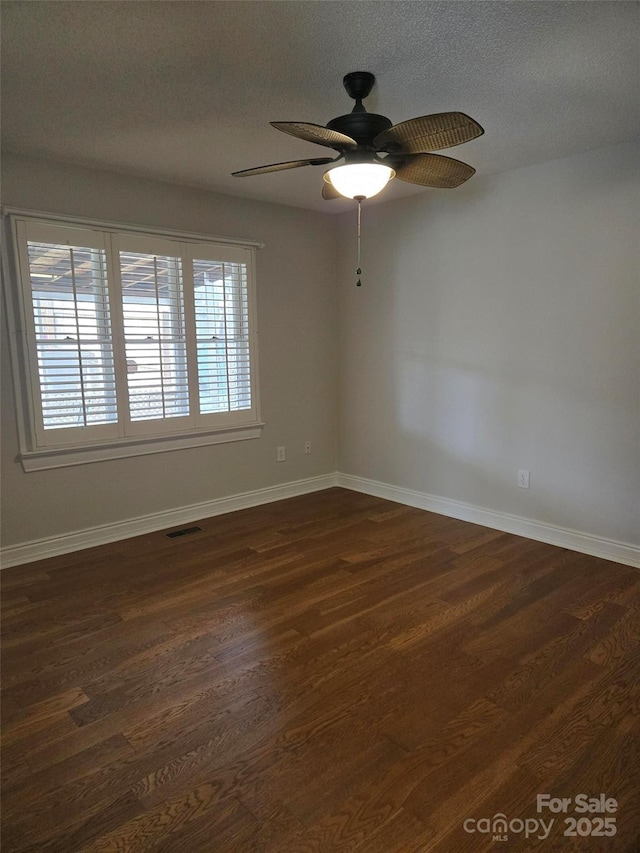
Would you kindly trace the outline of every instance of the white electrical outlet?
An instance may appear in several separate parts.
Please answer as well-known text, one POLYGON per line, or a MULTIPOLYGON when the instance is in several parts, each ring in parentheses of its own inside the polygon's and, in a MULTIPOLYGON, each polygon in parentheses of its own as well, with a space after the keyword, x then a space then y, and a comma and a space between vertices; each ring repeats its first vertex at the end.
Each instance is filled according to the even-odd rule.
POLYGON ((311 442, 312 441, 308 440, 305 443, 304 448, 304 452, 306 455, 311 454, 311 442))
POLYGON ((518 472, 518 488, 529 489, 530 485, 530 471, 521 469, 518 472))
POLYGON ((285 447, 283 446, 279 446, 281 447, 277 447, 277 462, 281 462, 285 461, 285 447))

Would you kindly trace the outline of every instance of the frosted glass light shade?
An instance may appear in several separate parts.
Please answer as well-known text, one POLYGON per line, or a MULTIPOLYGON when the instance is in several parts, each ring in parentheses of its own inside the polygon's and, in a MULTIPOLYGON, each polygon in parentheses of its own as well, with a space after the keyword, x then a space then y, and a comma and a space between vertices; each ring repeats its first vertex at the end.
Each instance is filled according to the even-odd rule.
POLYGON ((356 163, 335 167, 325 172, 324 179, 329 183, 342 195, 348 198, 355 198, 359 197, 370 198, 381 191, 395 174, 394 170, 385 165, 377 163, 356 163))

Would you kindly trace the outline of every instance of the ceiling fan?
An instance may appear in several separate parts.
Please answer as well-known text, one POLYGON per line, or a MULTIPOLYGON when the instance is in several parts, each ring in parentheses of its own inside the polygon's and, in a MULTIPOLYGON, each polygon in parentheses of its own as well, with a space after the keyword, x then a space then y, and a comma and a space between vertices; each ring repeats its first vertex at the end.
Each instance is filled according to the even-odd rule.
POLYGON ((339 153, 336 157, 322 157, 276 163, 233 172, 235 177, 244 177, 307 166, 334 165, 325 172, 322 196, 327 200, 343 197, 363 200, 379 193, 392 178, 427 187, 455 188, 470 178, 476 171, 473 167, 456 159, 431 153, 467 142, 483 134, 483 127, 462 112, 445 112, 415 118, 393 125, 387 117, 367 112, 362 102, 370 93, 375 81, 374 74, 358 70, 346 75, 342 81, 347 92, 356 102, 351 113, 334 118, 326 126, 303 122, 271 122, 273 127, 301 139, 331 148, 339 153))

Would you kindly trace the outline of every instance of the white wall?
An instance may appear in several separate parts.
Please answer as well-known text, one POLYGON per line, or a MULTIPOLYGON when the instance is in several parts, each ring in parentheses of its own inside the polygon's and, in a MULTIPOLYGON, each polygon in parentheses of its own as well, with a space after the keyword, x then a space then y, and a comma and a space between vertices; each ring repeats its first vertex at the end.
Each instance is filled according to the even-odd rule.
POLYGON ((4 157, 3 204, 88 217, 262 240, 268 245, 257 254, 262 415, 267 424, 262 439, 28 474, 19 465, 11 381, 3 334, 2 430, 3 546, 25 543, 339 470, 346 473, 623 542, 640 543, 640 444, 638 332, 640 286, 638 145, 622 145, 493 177, 478 177, 456 191, 427 191, 410 198, 364 208, 363 287, 355 288, 355 212, 334 217, 101 172, 10 156, 4 157), (515 487, 518 467, 532 471, 529 492, 515 487), (275 446, 287 446, 287 462, 275 463, 275 446), (305 439, 313 440, 314 454, 303 456, 305 439))
POLYGON ((336 470, 336 384, 335 221, 326 215, 102 172, 6 155, 3 160, 3 205, 164 228, 259 240, 267 245, 257 253, 259 356, 262 416, 266 426, 260 439, 25 474, 19 462, 11 378, 3 327, 2 390, 2 445, 3 543, 4 547, 156 513, 243 492, 331 472, 336 470), (276 445, 286 446, 286 462, 276 463, 276 445), (304 440, 312 440, 313 454, 304 456, 304 440))
POLYGON ((406 199, 366 208, 363 214, 363 287, 355 288, 355 214, 342 214, 339 271, 340 362, 339 471, 494 510, 629 543, 640 543, 639 295, 639 147, 629 143, 488 178, 477 177, 455 191, 431 191, 406 199), (531 470, 531 490, 517 489, 516 471, 531 470))

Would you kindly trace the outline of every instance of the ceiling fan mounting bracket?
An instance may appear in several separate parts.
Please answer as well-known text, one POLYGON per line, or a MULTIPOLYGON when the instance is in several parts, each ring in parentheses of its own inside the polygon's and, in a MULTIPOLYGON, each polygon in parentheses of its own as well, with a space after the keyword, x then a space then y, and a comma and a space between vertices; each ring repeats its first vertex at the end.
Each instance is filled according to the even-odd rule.
POLYGON ((343 84, 349 96, 359 102, 368 96, 375 82, 375 77, 372 73, 364 71, 358 71, 349 73, 343 77, 343 84))

